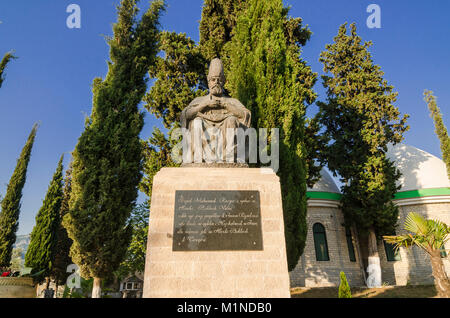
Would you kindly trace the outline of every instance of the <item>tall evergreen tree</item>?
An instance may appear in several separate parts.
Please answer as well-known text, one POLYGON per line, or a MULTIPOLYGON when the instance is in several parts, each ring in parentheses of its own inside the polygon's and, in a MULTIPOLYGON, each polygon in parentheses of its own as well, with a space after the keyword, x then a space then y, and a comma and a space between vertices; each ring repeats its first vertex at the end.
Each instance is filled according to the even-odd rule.
POLYGON ((57 240, 55 248, 53 264, 51 273, 51 277, 53 277, 57 285, 64 285, 70 273, 67 273, 67 267, 73 263, 69 254, 72 241, 68 236, 67 231, 62 224, 63 217, 69 212, 69 204, 72 186, 71 176, 72 174, 72 162, 70 162, 64 181, 63 197, 59 214, 60 223, 59 222, 56 236, 57 240))
POLYGON ((232 96, 240 100, 252 113, 252 128, 280 128, 280 167, 278 173, 281 184, 288 264, 289 270, 294 269, 305 246, 307 229, 306 222, 306 199, 307 159, 305 123, 305 114, 307 105, 313 102, 316 96, 312 89, 317 77, 300 57, 301 49, 310 35, 310 31, 302 25, 301 19, 287 19, 288 9, 284 8, 281 0, 269 0, 265 1, 249 0, 247 9, 238 17, 233 40, 225 47, 230 60, 227 71, 228 89, 232 96))
POLYGON ((150 77, 156 79, 154 84, 144 98, 145 106, 149 112, 153 114, 158 118, 162 118, 164 126, 170 129, 175 122, 179 121, 179 116, 184 107, 189 104, 192 99, 201 95, 207 87, 206 78, 203 71, 206 64, 205 60, 195 42, 189 38, 184 34, 177 34, 173 32, 162 31, 160 37, 159 50, 164 52, 164 57, 157 57, 157 62, 150 67, 149 72, 150 77))
POLYGON ((16 233, 19 223, 19 217, 21 205, 22 191, 25 184, 28 165, 38 126, 36 123, 32 129, 27 141, 23 149, 19 158, 15 169, 8 185, 6 194, 1 203, 0 222, 0 267, 6 267, 10 265, 13 246, 16 240, 16 233))
MULTIPOLYGON (((161 36, 161 44, 160 48, 164 53, 154 68, 150 68, 150 76, 156 78, 154 85, 144 99, 147 109, 158 118, 162 118, 166 128, 171 129, 177 127, 181 112, 195 97, 206 94, 207 85, 206 78, 207 69, 211 58, 220 57, 224 63, 227 77, 230 69, 229 64, 231 63, 230 54, 225 47, 232 39, 238 18, 246 9, 249 4, 248 0, 205 0, 200 23, 200 43, 197 45, 184 34, 179 34, 163 32, 161 36)), ((288 8, 282 8, 281 35, 285 42, 284 46, 290 55, 289 59, 296 70, 291 73, 298 72, 295 81, 299 100, 313 102, 315 95, 311 89, 316 80, 316 76, 299 57, 301 49, 309 39, 311 34, 308 28, 302 27, 302 19, 288 17, 288 8)), ((176 165, 166 156, 171 152, 172 142, 159 131, 154 130, 154 135, 145 142, 147 150, 145 157, 145 177, 141 187, 148 195, 151 191, 151 184, 154 176, 159 169, 167 164, 176 165), (165 148, 162 149, 151 141, 164 142, 165 148)), ((317 135, 320 127, 317 121, 312 121, 305 127, 299 129, 305 129, 303 150, 303 155, 306 161, 308 185, 312 186, 319 177, 322 165, 314 165, 314 159, 318 156, 319 142, 317 135)), ((297 262, 299 254, 303 249, 304 242, 299 244, 298 249, 292 248, 290 260, 291 267, 297 262)), ((293 220, 294 224, 289 228, 296 229, 301 225, 297 220, 293 220)), ((239 63, 240 56, 235 56, 234 63, 239 63)), ((296 198, 292 197, 289 201, 293 202, 296 198)), ((256 114, 252 114, 253 119, 257 118, 256 114)), ((246 51, 239 47, 239 52, 246 51)), ((259 33, 255 27, 254 34, 259 33)), ((251 71, 241 69, 242 72, 251 71)), ((301 125, 305 124, 302 118, 301 125)))
POLYGON ((446 165, 449 181, 450 179, 450 138, 446 127, 443 121, 441 112, 436 102, 436 97, 434 96, 432 91, 425 90, 424 92, 425 100, 428 105, 430 111, 430 115, 433 119, 435 126, 435 131, 440 141, 440 147, 443 157, 443 159, 446 165))
POLYGON ((4 72, 6 68, 6 67, 11 60, 16 58, 17 57, 13 56, 11 52, 7 52, 0 62, 0 89, 2 85, 4 80, 4 72))
POLYGON ((202 14, 202 18, 200 22, 200 41, 199 45, 203 56, 207 62, 208 62, 217 57, 222 59, 227 58, 223 52, 225 44, 231 41, 232 37, 232 33, 239 15, 245 8, 248 1, 246 0, 205 0, 203 5, 202 14))
POLYGON ((133 230, 131 242, 126 253, 125 259, 120 265, 119 269, 115 272, 115 276, 121 279, 123 279, 130 275, 133 275, 138 272, 143 273, 145 269, 146 253, 148 232, 149 216, 149 205, 147 201, 138 205, 133 210, 129 220, 129 223, 133 230))
POLYGON ((200 22, 200 41, 198 45, 185 34, 165 31, 161 32, 160 50, 164 53, 163 57, 158 57, 157 62, 149 70, 149 76, 156 79, 154 84, 144 98, 145 107, 158 118, 162 118, 164 126, 169 129, 179 121, 180 113, 194 98, 205 94, 207 87, 206 73, 210 60, 215 57, 222 57, 225 44, 231 40, 232 32, 238 13, 244 9, 245 0, 205 0, 202 11, 202 18, 200 22))
POLYGON ((143 143, 145 161, 144 162, 143 169, 144 175, 139 186, 140 190, 150 198, 152 194, 152 184, 153 178, 162 167, 174 167, 178 165, 173 161, 171 156, 172 144, 158 128, 156 128, 149 140, 143 143))
POLYGON ((322 76, 324 86, 327 90, 327 102, 318 102, 320 122, 325 126, 325 135, 329 141, 323 152, 330 171, 341 176, 343 198, 341 204, 347 225, 355 224, 362 235, 368 238, 368 257, 378 257, 376 236, 393 233, 397 220, 398 210, 391 201, 398 189, 396 185, 400 173, 386 156, 388 143, 394 145, 403 140, 403 133, 410 127, 406 126, 407 114, 399 120, 400 112, 393 104, 396 100, 397 93, 393 92, 393 86, 388 85, 379 66, 374 65, 368 49, 373 43, 369 42, 362 43, 362 39, 356 34, 356 24, 350 24, 350 34, 347 34, 347 25, 343 24, 339 29, 338 35, 334 38, 334 43, 326 46, 326 51, 321 53, 320 61, 324 64, 324 71, 331 76, 322 76))
MULTIPOLYGON (((205 94, 208 87, 206 77, 210 57, 223 56, 224 44, 231 40, 231 34, 237 15, 244 8, 245 0, 205 0, 202 12, 202 18, 200 22, 200 44, 197 44, 183 33, 178 33, 162 31, 159 48, 163 55, 157 58, 157 63, 149 68, 149 76, 156 79, 154 84, 144 98, 146 109, 157 117, 162 119, 165 127, 170 130, 169 135, 173 128, 178 127, 181 111, 195 98, 205 94)), ((178 166, 169 158, 173 144, 159 129, 155 129, 151 137, 144 142, 145 152, 144 177, 140 189, 150 196, 153 177, 163 166, 178 166)))
POLYGON ((138 106, 146 91, 146 73, 155 61, 158 44, 158 22, 160 13, 164 6, 163 1, 153 1, 149 9, 142 15, 141 19, 137 19, 138 9, 135 0, 122 0, 118 8, 118 22, 113 25, 114 36, 109 41, 111 62, 108 63, 108 74, 104 80, 98 78, 93 81, 93 106, 92 113, 73 153, 72 192, 70 200, 70 212, 65 216, 63 224, 73 242, 71 249, 71 258, 79 265, 82 276, 86 278, 94 277, 93 298, 101 297, 101 280, 117 269, 124 257, 131 238, 131 227, 126 225, 137 198, 137 188, 141 178, 142 158, 142 149, 139 136, 143 126, 143 113, 139 112, 138 106))
POLYGON ((43 272, 35 279, 41 283, 45 277, 48 289, 55 256, 55 249, 57 242, 57 233, 60 222, 60 210, 63 197, 63 154, 58 163, 57 167, 50 184, 42 206, 39 211, 36 217, 36 224, 33 229, 31 235, 30 243, 25 256, 25 266, 32 268, 32 273, 43 272))

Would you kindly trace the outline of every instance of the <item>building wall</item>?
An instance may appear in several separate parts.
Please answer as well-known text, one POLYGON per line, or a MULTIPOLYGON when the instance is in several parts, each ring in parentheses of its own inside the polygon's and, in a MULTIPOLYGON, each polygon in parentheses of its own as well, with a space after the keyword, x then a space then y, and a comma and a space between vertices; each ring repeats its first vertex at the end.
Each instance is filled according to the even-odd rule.
MULTIPOLYGON (((408 250, 401 247, 400 251, 401 261, 388 262, 386 256, 384 247, 381 241, 378 246, 382 270, 382 281, 391 285, 424 284, 433 284, 433 279, 430 259, 427 253, 418 247, 414 247, 408 250)), ((403 234, 407 232, 403 229, 405 219, 410 212, 416 212, 428 219, 437 219, 447 224, 450 224, 450 203, 418 203, 413 205, 399 206, 399 218, 397 234, 403 234)), ((447 275, 450 275, 450 263, 449 256, 443 260, 447 275)), ((445 249, 450 249, 450 242, 447 242, 445 249)))
MULTIPOLYGON (((337 208, 308 206, 307 222, 308 228, 307 238, 304 252, 294 270, 290 272, 290 279, 291 287, 315 287, 338 286, 340 281, 339 272, 344 271, 351 286, 365 286, 356 238, 352 234, 356 262, 350 262, 348 249, 346 240, 343 213, 337 208), (325 227, 330 261, 316 261, 313 233, 313 227, 314 223, 320 223, 325 227)), ((427 253, 417 247, 408 250, 404 248, 400 249, 401 261, 387 261, 386 253, 383 242, 379 240, 378 247, 382 271, 382 282, 389 285, 426 284, 433 284, 433 278, 430 260, 427 253)), ((438 219, 450 225, 450 203, 424 203, 404 206, 399 206, 399 217, 397 234, 402 234, 406 232, 403 227, 406 216, 411 212, 417 212, 429 219, 438 219)), ((450 278, 450 257, 442 259, 448 275, 450 278)), ((446 249, 450 249, 450 240, 446 245, 446 249)))
POLYGON ((359 286, 364 285, 363 273, 360 264, 358 250, 354 235, 352 235, 355 254, 356 262, 351 262, 349 257, 343 216, 341 212, 338 208, 328 207, 313 207, 309 206, 308 209, 307 219, 308 231, 305 249, 295 269, 290 272, 290 279, 291 287, 312 287, 339 286, 340 280, 340 271, 344 271, 348 281, 351 286, 359 286), (325 227, 329 257, 330 261, 317 261, 315 253, 313 233, 313 224, 320 223, 325 227))

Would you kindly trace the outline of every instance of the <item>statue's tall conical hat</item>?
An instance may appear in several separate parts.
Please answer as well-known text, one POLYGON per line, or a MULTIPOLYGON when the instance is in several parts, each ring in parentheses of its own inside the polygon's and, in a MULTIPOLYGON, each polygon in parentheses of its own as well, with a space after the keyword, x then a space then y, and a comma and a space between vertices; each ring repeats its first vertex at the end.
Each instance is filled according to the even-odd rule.
POLYGON ((211 61, 209 69, 208 78, 215 76, 219 76, 223 79, 221 80, 225 80, 224 71, 223 65, 221 60, 219 58, 215 58, 211 61))

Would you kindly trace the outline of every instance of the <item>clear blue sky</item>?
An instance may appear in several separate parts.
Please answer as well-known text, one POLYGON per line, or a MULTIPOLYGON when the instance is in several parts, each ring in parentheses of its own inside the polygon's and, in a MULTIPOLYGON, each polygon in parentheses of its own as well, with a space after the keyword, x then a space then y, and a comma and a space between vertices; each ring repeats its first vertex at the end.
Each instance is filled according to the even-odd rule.
MULTIPOLYGON (((0 193, 4 194, 18 157, 34 122, 41 123, 34 146, 23 196, 18 235, 30 233, 35 222, 35 216, 40 207, 60 155, 72 151, 83 129, 85 114, 91 114, 91 84, 94 77, 104 77, 107 71, 108 47, 102 35, 112 35, 111 25, 116 19, 115 8, 119 0, 16 0, 0 2, 0 56, 12 49, 19 58, 8 66, 5 82, 0 90, 0 193), (80 5, 82 12, 82 29, 67 29, 66 24, 66 7, 72 3, 80 5)), ((409 122, 411 129, 406 135, 405 143, 415 146, 441 158, 438 139, 434 133, 434 127, 422 95, 425 88, 433 90, 438 97, 438 103, 444 116, 444 122, 450 127, 449 111, 450 103, 450 22, 448 18, 450 10, 450 0, 421 1, 417 0, 340 0, 289 0, 284 3, 291 5, 291 16, 302 17, 313 33, 312 39, 304 49, 303 57, 316 73, 322 74, 322 66, 318 61, 319 55, 327 43, 331 43, 340 25, 345 22, 356 22, 359 34, 366 40, 371 40, 375 43, 371 50, 375 63, 381 66, 386 78, 399 93, 397 104, 400 111, 411 115, 409 122), (381 8, 382 29, 369 29, 366 25, 366 6, 376 2, 381 8)), ((199 40, 198 22, 201 17, 202 0, 167 0, 168 8, 161 21, 163 29, 187 33, 195 42, 199 40)), ((142 137, 147 138, 158 121, 148 114, 142 137)), ((325 98, 322 86, 319 81, 315 88, 321 99, 325 98)), ((139 5, 143 8, 148 8, 148 2, 143 0, 139 5)), ((316 106, 311 106, 310 115, 316 111, 316 106)))

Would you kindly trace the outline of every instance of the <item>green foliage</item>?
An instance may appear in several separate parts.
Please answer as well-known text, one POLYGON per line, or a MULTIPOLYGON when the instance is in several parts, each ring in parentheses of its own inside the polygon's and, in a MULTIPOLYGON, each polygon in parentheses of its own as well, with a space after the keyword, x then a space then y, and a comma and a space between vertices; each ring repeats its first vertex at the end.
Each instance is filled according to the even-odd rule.
POLYGON ((142 148, 139 135, 143 126, 143 114, 138 110, 138 106, 144 95, 147 87, 145 77, 149 68, 155 63, 158 45, 158 20, 164 5, 162 1, 153 1, 149 9, 138 19, 138 9, 134 0, 122 0, 118 8, 118 22, 113 25, 114 36, 108 40, 111 60, 108 64, 108 74, 104 80, 98 78, 93 81, 93 106, 92 113, 73 153, 72 190, 69 206, 69 212, 64 218, 63 224, 73 242, 71 249, 71 257, 80 267, 82 277, 104 278, 117 269, 124 257, 131 238, 132 228, 126 224, 137 198, 137 187, 141 178, 142 160, 142 148))
POLYGON ((281 183, 289 271, 295 267, 304 248, 307 230, 306 221, 306 195, 307 159, 305 123, 306 104, 313 102, 316 96, 312 89, 317 77, 300 57, 301 47, 305 42, 305 36, 309 37, 310 31, 301 25, 301 19, 289 20, 287 17, 288 11, 279 0, 262 1, 250 0, 247 8, 238 18, 232 41, 226 45, 226 50, 230 58, 227 69, 228 89, 232 96, 240 100, 252 113, 252 128, 280 128, 280 168, 278 172, 281 183))
POLYGON ((20 248, 14 248, 12 252, 11 263, 11 264, 10 268, 12 272, 16 272, 17 271, 21 272, 24 268, 23 260, 22 256, 23 254, 23 250, 20 248))
POLYGON ((81 277, 80 282, 80 288, 76 289, 74 287, 71 291, 66 285, 65 287, 62 298, 89 298, 93 287, 93 278, 87 280, 81 277))
POLYGON ((339 298, 352 298, 351 291, 345 273, 341 271, 340 274, 339 296, 339 298))
POLYGON ((144 175, 140 184, 140 190, 150 198, 152 193, 152 186, 153 178, 160 169, 164 167, 174 167, 178 165, 172 161, 171 154, 173 143, 165 137, 165 136, 156 126, 151 137, 146 141, 142 141, 145 160, 143 167, 144 175))
POLYGON ((225 44, 231 41, 232 37, 232 33, 237 21, 237 17, 245 8, 248 1, 246 0, 205 0, 204 3, 202 13, 202 18, 200 22, 200 48, 203 56, 207 62, 208 62, 217 57, 222 58, 226 57, 223 51, 225 44))
POLYGON ((441 112, 436 102, 436 97, 434 96, 432 91, 425 90, 424 93, 425 98, 424 98, 428 105, 430 111, 430 115, 433 119, 435 126, 435 131, 440 141, 440 146, 443 157, 443 161, 445 162, 447 169, 448 177, 450 181, 450 138, 448 134, 446 126, 444 125, 441 112))
POLYGON ((394 105, 397 95, 383 78, 384 74, 378 65, 374 65, 368 49, 372 44, 371 42, 362 43, 362 39, 357 35, 355 23, 350 25, 350 34, 347 34, 347 25, 343 24, 339 29, 338 35, 334 39, 334 43, 326 46, 326 51, 321 53, 320 61, 324 64, 324 72, 331 74, 322 77, 324 86, 327 90, 327 102, 317 102, 320 109, 318 116, 320 122, 325 128, 324 139, 328 140, 328 145, 324 147, 322 160, 328 164, 328 168, 335 174, 339 174, 344 185, 342 189, 343 196, 342 201, 346 223, 350 224, 355 223, 361 232, 374 231, 380 235, 394 231, 399 210, 391 202, 397 190, 396 182, 401 175, 386 155, 388 143, 394 145, 402 141, 404 132, 409 128, 406 124, 408 114, 399 120, 400 113, 394 105))
POLYGON ((34 142, 38 126, 35 124, 32 129, 27 141, 23 149, 19 158, 15 169, 8 185, 6 194, 1 203, 0 222, 0 267, 8 267, 10 264, 13 247, 16 240, 16 232, 18 228, 18 223, 21 205, 22 191, 25 184, 28 164, 31 156, 31 152, 34 142))
POLYGON ((60 210, 63 197, 63 156, 61 156, 41 208, 36 217, 36 223, 31 234, 31 240, 25 256, 25 266, 33 268, 32 273, 43 271, 42 276, 36 277, 36 281, 42 282, 45 277, 50 277, 55 256, 55 249, 57 242, 57 231, 60 224, 60 210))
MULTIPOLYGON (((205 95, 207 86, 206 77, 209 62, 215 57, 220 57, 225 65, 225 74, 230 84, 228 88, 234 97, 243 98, 244 105, 252 111, 253 127, 281 127, 286 133, 280 156, 286 159, 282 168, 284 176, 283 195, 289 222, 287 226, 290 237, 289 241, 290 269, 295 265, 303 248, 306 231, 305 217, 306 209, 304 194, 306 190, 303 180, 307 177, 311 186, 319 178, 321 166, 315 167, 314 162, 320 148, 317 132, 320 128, 316 120, 306 127, 304 118, 305 108, 304 103, 312 103, 316 97, 312 89, 317 77, 300 57, 301 46, 305 45, 311 34, 308 28, 303 27, 301 18, 288 18, 288 11, 280 2, 274 19, 267 10, 268 21, 255 21, 254 36, 259 40, 272 32, 272 22, 274 31, 270 41, 263 41, 265 48, 257 40, 253 41, 255 51, 252 56, 256 60, 262 58, 258 72, 259 88, 258 92, 260 100, 255 103, 256 93, 251 79, 245 82, 251 87, 242 90, 255 93, 247 96, 237 94, 237 88, 232 85, 238 81, 233 76, 240 71, 245 78, 247 72, 251 73, 253 65, 241 66, 240 55, 247 56, 249 47, 238 47, 233 52, 227 47, 237 33, 236 26, 241 18, 241 26, 245 23, 242 19, 251 1, 219 0, 205 0, 200 23, 200 43, 197 45, 183 34, 162 32, 160 49, 164 53, 154 68, 150 68, 150 76, 157 78, 154 85, 144 99, 148 111, 163 119, 165 127, 171 130, 177 127, 181 112, 195 97, 205 95), (264 23, 265 33, 259 37, 259 27, 258 23, 264 23), (268 76, 262 68, 265 62, 268 66, 268 76), (273 94, 265 100, 266 88, 273 94), (271 40, 279 41, 280 46, 272 46, 271 40), (275 107, 281 98, 284 107, 275 107), (300 171, 299 175, 291 176, 291 171, 300 171), (263 55, 268 52, 271 57, 266 59, 263 55), (279 116, 285 116, 286 120, 282 119, 278 120, 279 116), (229 64, 238 65, 237 70, 229 64), (303 159, 297 161, 299 153, 303 159), (263 114, 255 113, 263 109, 263 114), (271 58, 280 60, 272 62, 271 58), (261 107, 254 107, 259 103, 261 107), (258 122, 258 118, 265 119, 258 122)), ((169 157, 175 141, 166 138, 162 132, 156 129, 152 137, 144 143, 145 151, 144 178, 140 187, 143 192, 150 196, 153 177, 163 166, 176 166, 169 157)))
POLYGON ((69 298, 70 296, 70 290, 68 286, 66 285, 64 288, 64 289, 63 293, 62 298, 69 298))
POLYGON ((320 180, 321 176, 320 173, 324 166, 323 154, 322 151, 328 142, 327 137, 320 133, 321 126, 317 117, 311 118, 306 118, 305 130, 304 139, 305 147, 307 152, 306 156, 307 172, 307 186, 312 188, 316 182, 320 180))
POLYGON ((4 72, 6 68, 6 67, 11 60, 16 58, 17 57, 13 56, 11 52, 7 52, 0 62, 0 89, 4 81, 4 72))
MULTIPOLYGON (((164 126, 171 131, 178 126, 182 110, 195 98, 206 94, 207 86, 206 73, 211 56, 222 55, 224 44, 231 39, 231 32, 238 13, 243 7, 245 1, 225 0, 206 0, 204 4, 200 24, 200 44, 198 45, 183 33, 178 34, 165 31, 161 32, 160 44, 159 48, 163 57, 158 57, 155 65, 150 67, 149 76, 156 79, 154 84, 144 98, 145 106, 147 110, 158 118, 162 118, 164 126)), ((145 156, 144 171, 145 176, 140 187, 143 192, 151 197, 151 187, 154 175, 163 167, 177 166, 169 157, 175 142, 166 137, 159 129, 155 128, 152 137, 143 143, 145 156)))
POLYGON ((72 241, 68 236, 66 229, 62 226, 62 221, 64 217, 69 211, 69 204, 71 191, 72 185, 71 187, 72 162, 71 162, 66 172, 66 176, 64 182, 63 196, 59 213, 60 223, 59 221, 57 232, 57 241, 55 247, 54 257, 51 275, 58 283, 60 285, 66 284, 67 277, 71 274, 67 272, 67 267, 73 263, 69 255, 72 241))
POLYGON ((150 67, 149 76, 156 79, 154 84, 144 98, 145 107, 158 118, 162 118, 165 127, 169 129, 173 128, 174 124, 179 121, 181 111, 196 97, 206 94, 207 85, 206 74, 209 61, 216 56, 225 57, 223 52, 225 44, 231 40, 232 32, 238 14, 244 8, 245 0, 205 0, 202 12, 202 18, 200 22, 200 44, 198 45, 183 33, 178 34, 166 31, 161 32, 159 47, 163 57, 158 57, 155 65, 150 67))
POLYGON ((394 244, 396 249, 400 247, 410 248, 415 245, 419 247, 430 254, 434 251, 440 252, 442 248, 450 239, 450 227, 444 223, 438 220, 428 220, 421 216, 420 214, 411 212, 407 217, 404 224, 404 229, 410 233, 404 235, 392 236, 383 236, 384 240, 389 243, 394 244))
POLYGON ((121 279, 125 278, 130 275, 133 275, 137 272, 144 272, 145 266, 147 242, 149 218, 149 206, 148 202, 146 202, 137 206, 133 210, 129 220, 129 224, 132 228, 132 237, 131 242, 126 253, 124 261, 120 265, 119 269, 116 271, 115 276, 121 279))
POLYGON ((203 71, 206 63, 198 47, 193 40, 189 38, 184 34, 177 34, 172 32, 162 31, 160 37, 159 49, 164 53, 164 57, 157 57, 156 63, 150 67, 149 72, 150 77, 157 79, 154 84, 144 98, 145 106, 148 110, 158 118, 162 118, 166 128, 170 128, 174 122, 179 121, 180 114, 184 107, 190 103, 192 99, 201 95, 206 86, 206 77, 203 71))
MULTIPOLYGON (((93 286, 93 278, 89 279, 80 278, 80 288, 73 288, 71 289, 66 285, 63 292, 62 298, 89 298, 91 297, 91 293, 93 286)), ((102 282, 102 291, 105 292, 109 292, 114 290, 108 288, 104 288, 105 285, 102 282)), ((107 295, 102 295, 101 299, 102 298, 112 298, 111 296, 107 295)))
POLYGON ((404 229, 410 233, 396 236, 383 236, 384 240, 387 242, 395 245, 396 250, 401 247, 410 248, 417 245, 419 247, 429 254, 431 263, 435 286, 438 293, 438 297, 450 298, 450 281, 447 276, 443 262, 441 253, 445 250, 445 245, 450 239, 450 226, 438 220, 430 220, 426 219, 419 214, 411 212, 407 217, 404 224, 404 229))

